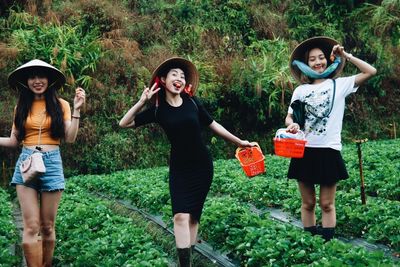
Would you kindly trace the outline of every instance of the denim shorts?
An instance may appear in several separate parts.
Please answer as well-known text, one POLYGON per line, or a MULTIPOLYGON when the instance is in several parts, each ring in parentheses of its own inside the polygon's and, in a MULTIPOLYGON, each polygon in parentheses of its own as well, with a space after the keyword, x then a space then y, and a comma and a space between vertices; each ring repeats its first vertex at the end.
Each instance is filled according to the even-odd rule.
POLYGON ((20 155, 16 164, 15 170, 10 185, 16 186, 17 185, 23 185, 34 189, 40 192, 44 192, 61 191, 65 189, 65 182, 61 157, 60 150, 58 149, 46 152, 42 152, 44 164, 46 168, 46 173, 38 177, 35 181, 28 183, 24 183, 21 175, 20 168, 20 163, 30 156, 35 150, 30 149, 23 147, 20 155))

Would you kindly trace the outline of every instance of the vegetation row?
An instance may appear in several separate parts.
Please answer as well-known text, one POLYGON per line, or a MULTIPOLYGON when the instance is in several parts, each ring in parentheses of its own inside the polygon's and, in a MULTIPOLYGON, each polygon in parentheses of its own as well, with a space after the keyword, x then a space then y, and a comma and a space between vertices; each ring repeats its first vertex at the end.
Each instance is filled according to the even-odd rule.
POLYGON ((0 226, 1 224, 0 231, 0 254, 1 264, 4 264, 4 266, 12 266, 19 261, 15 255, 15 249, 18 238, 17 231, 14 222, 13 217, 12 206, 10 196, 7 191, 0 187, 0 226))
MULTIPOLYGON (((222 193, 218 197, 214 189, 213 195, 208 198, 205 205, 205 209, 202 219, 201 237, 217 249, 228 252, 232 258, 240 261, 242 265, 253 266, 273 265, 282 266, 297 264, 303 265, 314 264, 314 266, 332 266, 357 264, 369 265, 394 264, 391 259, 384 256, 382 252, 371 252, 345 244, 337 240, 324 244, 321 238, 312 236, 300 229, 288 224, 283 224, 273 220, 268 216, 261 217, 250 211, 249 204, 236 197, 222 193)), ((72 178, 77 185, 82 186, 91 191, 97 190, 119 198, 129 200, 136 206, 156 214, 163 214, 165 222, 170 222, 170 211, 169 194, 165 180, 166 168, 160 169, 126 172, 106 176, 79 176, 72 178)), ((235 191, 244 190, 236 185, 235 191)), ((240 173, 240 179, 247 179, 240 173)), ((224 162, 218 160, 218 165, 224 162)))
POLYGON ((167 266, 169 259, 160 244, 155 242, 145 228, 135 225, 131 219, 125 216, 119 215, 112 211, 105 202, 96 198, 79 188, 71 184, 63 196, 58 214, 57 223, 57 243, 54 261, 55 266, 133 266, 167 266))

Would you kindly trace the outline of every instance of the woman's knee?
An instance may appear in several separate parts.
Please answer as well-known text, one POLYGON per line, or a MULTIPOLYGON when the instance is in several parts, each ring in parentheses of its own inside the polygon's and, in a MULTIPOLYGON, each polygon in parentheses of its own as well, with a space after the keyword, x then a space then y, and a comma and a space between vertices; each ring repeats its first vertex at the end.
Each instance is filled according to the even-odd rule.
POLYGON ((27 220, 24 224, 24 233, 28 235, 33 236, 38 235, 40 230, 40 223, 39 221, 35 219, 30 219, 32 220, 27 220))
POLYGON ((333 201, 321 201, 320 204, 321 210, 326 213, 329 213, 335 210, 335 205, 333 201))
POLYGON ((48 237, 53 235, 55 231, 54 222, 45 222, 41 224, 40 230, 41 234, 45 237, 48 237))
POLYGON ((190 214, 184 213, 179 213, 175 214, 173 219, 175 224, 188 224, 190 221, 190 214))
POLYGON ((312 198, 308 199, 303 199, 302 202, 302 208, 308 211, 314 211, 315 209, 316 204, 316 200, 312 198))

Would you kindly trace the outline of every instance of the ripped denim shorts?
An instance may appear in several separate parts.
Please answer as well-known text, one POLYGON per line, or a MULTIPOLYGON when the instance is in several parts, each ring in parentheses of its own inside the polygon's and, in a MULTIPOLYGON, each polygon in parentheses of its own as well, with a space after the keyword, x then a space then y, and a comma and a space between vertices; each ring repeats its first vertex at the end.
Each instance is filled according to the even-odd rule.
POLYGON ((44 164, 46 168, 46 173, 40 176, 32 182, 28 183, 24 183, 21 174, 20 170, 20 166, 21 162, 31 155, 34 151, 34 150, 23 147, 20 155, 17 161, 14 173, 10 185, 16 186, 17 185, 23 185, 34 189, 40 192, 46 192, 61 191, 65 189, 65 182, 62 163, 61 155, 59 149, 57 149, 45 152, 42 152, 44 164))

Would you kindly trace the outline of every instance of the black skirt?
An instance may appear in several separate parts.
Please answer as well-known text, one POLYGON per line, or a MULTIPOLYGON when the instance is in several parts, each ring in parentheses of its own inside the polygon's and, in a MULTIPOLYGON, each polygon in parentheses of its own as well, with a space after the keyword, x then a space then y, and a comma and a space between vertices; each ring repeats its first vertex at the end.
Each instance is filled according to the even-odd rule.
POLYGON ((292 158, 290 164, 288 174, 288 179, 295 179, 302 182, 310 184, 331 185, 336 183, 340 180, 346 179, 349 177, 342 157, 340 151, 329 148, 315 148, 305 147, 304 158, 292 158))
POLYGON ((195 221, 200 222, 202 212, 206 197, 210 189, 213 176, 212 162, 207 168, 197 168, 190 170, 190 169, 175 171, 170 171, 169 180, 169 185, 173 215, 180 213, 189 213, 195 221))

